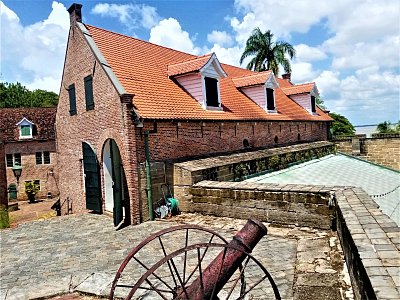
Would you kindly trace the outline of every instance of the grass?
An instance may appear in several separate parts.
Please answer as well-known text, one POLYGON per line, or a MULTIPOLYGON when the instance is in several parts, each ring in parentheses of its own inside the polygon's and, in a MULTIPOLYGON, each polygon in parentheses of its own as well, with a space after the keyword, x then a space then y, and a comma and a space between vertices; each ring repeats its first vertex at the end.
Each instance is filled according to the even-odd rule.
POLYGON ((10 220, 8 211, 5 207, 1 206, 0 209, 0 229, 9 228, 10 226, 10 220))

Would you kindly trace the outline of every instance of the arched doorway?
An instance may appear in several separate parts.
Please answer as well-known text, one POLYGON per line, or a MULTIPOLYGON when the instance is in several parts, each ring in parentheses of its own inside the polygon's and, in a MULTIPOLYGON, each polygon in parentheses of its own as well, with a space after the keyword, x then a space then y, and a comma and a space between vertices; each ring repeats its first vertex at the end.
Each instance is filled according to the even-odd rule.
POLYGON ((114 225, 117 226, 128 222, 129 214, 128 198, 126 180, 119 149, 117 143, 112 139, 107 139, 103 148, 103 170, 104 176, 105 198, 105 210, 113 213, 114 225))
POLYGON ((102 209, 101 200, 100 170, 98 161, 95 153, 91 146, 88 143, 82 142, 83 160, 84 180, 85 186, 86 204, 86 208, 97 212, 101 213, 102 209))

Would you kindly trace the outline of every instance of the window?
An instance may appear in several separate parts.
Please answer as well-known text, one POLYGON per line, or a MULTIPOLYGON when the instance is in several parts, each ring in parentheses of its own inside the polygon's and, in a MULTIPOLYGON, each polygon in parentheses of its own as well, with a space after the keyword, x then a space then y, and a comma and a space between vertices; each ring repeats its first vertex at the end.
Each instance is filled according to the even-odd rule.
POLYGON ((275 109, 274 91, 273 89, 267 88, 266 87, 267 104, 267 110, 270 111, 274 111, 275 109))
POLYGON ((21 158, 21 154, 19 153, 16 153, 12 154, 6 154, 6 166, 9 167, 13 167, 15 165, 22 165, 21 158))
POLYGON ((315 113, 316 111, 316 101, 315 96, 311 96, 311 109, 312 113, 315 113))
POLYGON ((69 111, 71 116, 74 115, 76 115, 77 111, 76 110, 76 102, 75 85, 73 84, 68 87, 69 101, 70 105, 70 109, 69 111))
POLYGON ((218 86, 218 80, 214 78, 206 77, 203 79, 205 80, 206 98, 206 106, 215 107, 219 107, 218 86))
POLYGON ((49 151, 46 151, 42 152, 36 152, 36 163, 37 165, 44 164, 50 164, 50 153, 49 151))
POLYGON ((21 137, 28 137, 32 136, 31 131, 31 126, 27 125, 23 125, 22 127, 21 125, 21 137))
POLYGON ((36 157, 36 165, 42 164, 42 152, 36 152, 35 159, 36 157))
POLYGON ((92 76, 90 75, 84 78, 85 95, 86 107, 86 109, 87 111, 95 109, 94 108, 93 89, 92 80, 92 76))
POLYGON ((32 130, 34 123, 30 121, 25 117, 22 120, 16 124, 19 127, 20 139, 25 139, 34 137, 33 136, 33 130, 32 130))

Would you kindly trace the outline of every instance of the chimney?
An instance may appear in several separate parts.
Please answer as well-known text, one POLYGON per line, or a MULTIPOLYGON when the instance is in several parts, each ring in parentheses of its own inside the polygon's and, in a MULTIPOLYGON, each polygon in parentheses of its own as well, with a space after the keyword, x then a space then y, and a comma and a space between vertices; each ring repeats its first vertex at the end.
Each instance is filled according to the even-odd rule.
POLYGON ((82 4, 73 3, 68 9, 68 11, 70 15, 70 25, 73 26, 77 23, 75 22, 82 22, 82 14, 81 12, 82 4))
POLYGON ((282 77, 283 79, 289 81, 287 82, 291 82, 291 73, 285 73, 287 74, 282 74, 282 77))

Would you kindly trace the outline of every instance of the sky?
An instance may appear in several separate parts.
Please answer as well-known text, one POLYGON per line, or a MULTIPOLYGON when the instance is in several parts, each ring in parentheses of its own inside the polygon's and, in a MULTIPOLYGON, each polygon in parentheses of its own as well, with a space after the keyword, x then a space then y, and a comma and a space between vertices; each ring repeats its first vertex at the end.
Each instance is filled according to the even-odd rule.
MULTIPOLYGON (((398 122, 400 117, 400 5, 397 0, 295 0, 188 0, 172 1, 162 0, 154 1, 91 1, 79 1, 82 5, 83 22, 92 25, 186 52, 200 55, 215 52, 220 62, 246 68, 246 62, 240 65, 239 61, 247 39, 253 30, 258 26, 262 31, 271 30, 277 41, 286 41, 294 46, 297 54, 292 63, 292 83, 315 82, 328 110, 345 115, 353 125, 377 124, 384 121, 398 122)), ((26 0, 0 0, 0 81, 5 82, 20 82, 31 90, 42 89, 59 92, 69 27, 69 16, 66 10, 74 2, 70 1, 26 0)))

